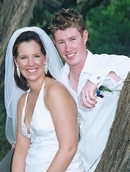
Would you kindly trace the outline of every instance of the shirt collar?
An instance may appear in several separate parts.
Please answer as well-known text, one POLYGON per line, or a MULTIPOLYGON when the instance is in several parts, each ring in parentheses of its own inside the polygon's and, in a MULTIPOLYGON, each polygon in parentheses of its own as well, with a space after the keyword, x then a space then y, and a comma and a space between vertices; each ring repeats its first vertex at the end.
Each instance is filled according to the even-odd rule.
POLYGON ((82 73, 87 73, 92 74, 95 67, 95 63, 97 62, 95 62, 93 54, 88 50, 86 51, 88 52, 87 56, 84 66, 82 70, 82 73))

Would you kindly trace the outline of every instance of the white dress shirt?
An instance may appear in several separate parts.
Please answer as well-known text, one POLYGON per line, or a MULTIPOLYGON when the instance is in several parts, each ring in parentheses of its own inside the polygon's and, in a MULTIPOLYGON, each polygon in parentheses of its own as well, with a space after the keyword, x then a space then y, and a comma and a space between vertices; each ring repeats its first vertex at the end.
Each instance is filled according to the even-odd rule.
POLYGON ((87 50, 88 52, 87 58, 83 68, 80 75, 77 91, 77 93, 71 88, 68 81, 69 67, 67 63, 65 65, 62 69, 60 78, 59 79, 68 89, 74 98, 77 104, 78 112, 78 120, 80 127, 80 134, 79 149, 84 162, 86 172, 93 172, 95 169, 100 159, 107 142, 111 127, 114 120, 115 115, 119 96, 125 79, 127 75, 130 70, 130 58, 125 56, 113 55, 103 54, 99 55, 97 54, 93 54, 87 50), (90 109, 85 108, 81 105, 80 100, 80 95, 81 91, 87 82, 89 80, 95 84, 100 83, 99 85, 103 85, 112 90, 112 93, 108 93, 104 98, 97 97, 98 102, 94 108, 90 109), (107 76, 110 71, 114 71, 121 79, 119 82, 115 82, 112 78, 108 77, 107 76))

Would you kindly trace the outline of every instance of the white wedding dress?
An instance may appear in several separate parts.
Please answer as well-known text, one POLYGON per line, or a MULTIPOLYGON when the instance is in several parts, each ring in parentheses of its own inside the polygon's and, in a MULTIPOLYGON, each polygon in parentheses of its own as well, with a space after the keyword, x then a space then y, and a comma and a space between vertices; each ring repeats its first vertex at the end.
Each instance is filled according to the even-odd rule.
MULTIPOLYGON (((30 142, 31 142, 26 159, 26 172, 46 172, 58 150, 59 146, 55 130, 51 116, 50 112, 47 110, 44 104, 44 84, 43 84, 38 97, 34 110, 30 126, 30 134, 27 133, 27 129, 24 122, 25 110, 26 105, 28 97, 28 92, 26 97, 24 106, 22 114, 22 120, 21 122, 22 132, 25 137, 30 138, 30 142)), ((79 153, 77 152, 71 163, 66 171, 69 172, 84 172, 84 169, 79 153)))

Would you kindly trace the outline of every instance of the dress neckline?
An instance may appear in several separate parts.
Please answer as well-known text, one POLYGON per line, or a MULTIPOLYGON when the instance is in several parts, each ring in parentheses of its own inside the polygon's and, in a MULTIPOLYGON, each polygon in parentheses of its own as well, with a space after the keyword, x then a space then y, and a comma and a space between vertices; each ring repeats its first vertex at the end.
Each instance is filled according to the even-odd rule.
POLYGON ((29 94, 31 90, 31 89, 28 90, 26 95, 23 109, 22 113, 23 117, 23 122, 26 129, 28 135, 30 136, 31 132, 31 125, 34 114, 35 109, 37 104, 37 102, 39 98, 39 96, 41 92, 45 85, 45 83, 44 81, 39 91, 37 99, 32 113, 32 117, 30 123, 30 124, 28 127, 25 123, 25 112, 26 106, 28 99, 29 94), (29 133, 28 131, 29 129, 29 133))

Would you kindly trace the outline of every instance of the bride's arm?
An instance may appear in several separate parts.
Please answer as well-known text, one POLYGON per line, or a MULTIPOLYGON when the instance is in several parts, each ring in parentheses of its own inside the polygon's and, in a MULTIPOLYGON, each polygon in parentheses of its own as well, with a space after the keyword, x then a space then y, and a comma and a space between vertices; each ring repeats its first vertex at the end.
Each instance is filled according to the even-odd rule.
POLYGON ((29 139, 25 138, 22 134, 21 129, 21 119, 22 103, 21 98, 20 100, 18 103, 17 114, 18 114, 17 119, 17 131, 16 142, 15 149, 13 157, 12 166, 12 172, 25 172, 25 161, 27 153, 30 143, 29 139))
POLYGON ((46 102, 47 107, 51 114, 55 128, 59 144, 59 149, 56 154, 54 158, 47 171, 48 172, 61 172, 66 171, 66 170, 71 162, 77 149, 78 139, 78 125, 76 119, 77 115, 77 111, 75 103, 73 99, 65 87, 60 84, 57 85, 59 86, 56 85, 49 89, 47 97, 48 97, 46 102))

